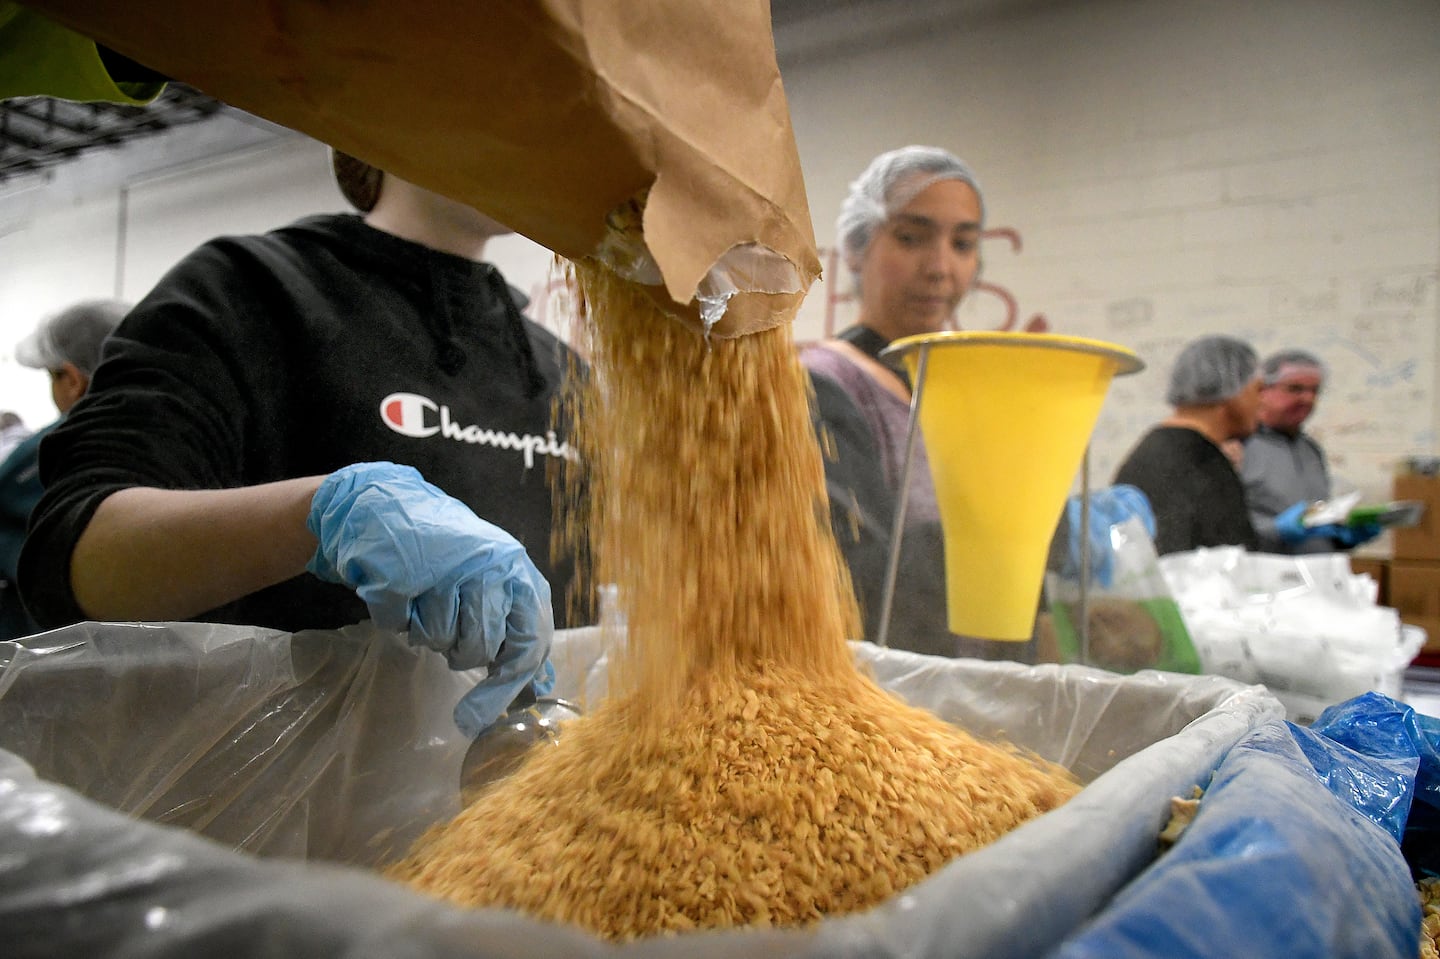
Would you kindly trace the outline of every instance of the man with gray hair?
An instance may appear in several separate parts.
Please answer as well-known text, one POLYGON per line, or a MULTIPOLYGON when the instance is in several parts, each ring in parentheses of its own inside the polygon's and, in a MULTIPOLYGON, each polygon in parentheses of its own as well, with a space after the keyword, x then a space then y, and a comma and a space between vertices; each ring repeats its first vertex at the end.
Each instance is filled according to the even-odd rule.
MULTIPOLYGON (((127 313, 130 305, 117 300, 97 299, 77 303, 46 318, 15 349, 16 360, 24 366, 49 372, 52 399, 62 418, 87 391, 93 375, 100 362, 103 343, 127 313)), ((38 470, 38 452, 41 439, 58 423, 59 419, 27 436, 0 463, 0 640, 37 632, 39 627, 27 614, 14 587, 19 556, 24 539, 29 516, 43 491, 38 470)))
POLYGON ((1319 358, 1305 350, 1287 349, 1272 354, 1263 361, 1259 428, 1245 442, 1241 471, 1249 514, 1265 551, 1280 553, 1319 553, 1351 548, 1379 535, 1379 526, 1326 525, 1307 528, 1302 516, 1309 505, 1332 496, 1332 484, 1325 452, 1302 428, 1313 413, 1326 377, 1326 368, 1319 358))
POLYGON ((1156 520, 1156 551, 1165 554, 1205 547, 1235 545, 1254 551, 1260 545, 1246 508, 1243 487, 1233 464, 1221 448, 1229 440, 1247 438, 1257 427, 1261 384, 1256 353, 1248 343, 1230 336, 1214 335, 1193 340, 1182 349, 1171 370, 1166 398, 1175 412, 1141 439, 1118 469, 1112 482, 1138 487, 1149 499, 1156 520))

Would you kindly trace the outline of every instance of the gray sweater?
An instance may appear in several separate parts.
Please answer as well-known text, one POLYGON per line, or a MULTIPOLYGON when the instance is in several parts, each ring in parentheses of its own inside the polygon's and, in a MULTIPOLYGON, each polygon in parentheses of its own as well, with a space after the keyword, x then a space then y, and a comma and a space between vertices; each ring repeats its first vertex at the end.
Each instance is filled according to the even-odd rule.
POLYGON ((1293 437, 1261 425, 1246 442, 1241 472, 1248 510, 1264 551, 1276 553, 1308 553, 1333 552, 1337 547, 1334 541, 1326 537, 1313 537, 1297 544, 1285 543, 1276 531, 1274 517, 1297 502, 1329 499, 1331 492, 1331 481, 1324 452, 1312 438, 1302 432, 1293 437))

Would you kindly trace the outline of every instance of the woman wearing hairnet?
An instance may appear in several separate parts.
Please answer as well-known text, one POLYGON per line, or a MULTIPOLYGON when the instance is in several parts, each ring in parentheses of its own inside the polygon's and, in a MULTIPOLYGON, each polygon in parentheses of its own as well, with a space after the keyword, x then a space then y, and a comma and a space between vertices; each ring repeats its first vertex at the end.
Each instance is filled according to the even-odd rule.
MULTIPOLYGON (((894 497, 903 470, 911 387, 903 368, 878 356, 890 342, 901 337, 936 332, 951 326, 954 311, 976 281, 980 267, 978 247, 984 212, 980 189, 973 173, 961 160, 942 148, 911 145, 878 155, 851 185, 837 222, 838 243, 855 285, 860 310, 855 325, 802 353, 802 359, 818 381, 832 380, 849 395, 869 425, 886 486, 894 497)), ((946 626, 943 543, 935 494, 923 448, 918 446, 910 477, 900 577, 889 631, 890 645, 933 654, 956 655, 972 652, 946 626)), ((865 578, 851 568, 868 623, 880 602, 884 575, 865 578)), ((843 545, 847 530, 836 528, 843 545)))
POLYGON ((1141 439, 1115 473, 1114 483, 1137 486, 1149 498, 1156 519, 1156 550, 1163 555, 1203 547, 1233 545, 1256 551, 1259 540, 1250 520, 1240 476, 1222 448, 1227 441, 1247 438, 1257 428, 1261 385, 1257 354, 1248 343, 1230 336, 1214 335, 1193 340, 1182 349, 1172 367, 1166 399, 1175 411, 1141 439))

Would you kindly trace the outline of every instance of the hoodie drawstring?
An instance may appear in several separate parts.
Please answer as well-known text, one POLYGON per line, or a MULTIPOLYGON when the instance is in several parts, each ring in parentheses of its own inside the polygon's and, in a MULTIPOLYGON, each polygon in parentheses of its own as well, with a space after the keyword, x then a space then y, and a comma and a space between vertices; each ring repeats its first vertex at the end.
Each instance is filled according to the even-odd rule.
POLYGON ((522 365, 522 372, 526 379, 529 398, 537 397, 546 387, 531 343, 525 329, 523 317, 515 303, 508 286, 498 270, 488 270, 488 277, 492 290, 504 306, 509 322, 509 329, 522 365))

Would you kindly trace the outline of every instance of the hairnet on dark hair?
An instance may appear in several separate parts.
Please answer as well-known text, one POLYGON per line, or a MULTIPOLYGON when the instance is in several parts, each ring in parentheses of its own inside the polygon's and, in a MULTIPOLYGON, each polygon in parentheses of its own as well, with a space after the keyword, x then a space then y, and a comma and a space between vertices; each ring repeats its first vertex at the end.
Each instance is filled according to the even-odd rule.
POLYGON ((1211 335, 1191 341, 1183 348, 1173 364, 1166 399, 1173 406, 1195 406, 1221 403, 1243 390, 1255 377, 1258 366, 1257 354, 1251 345, 1241 339, 1224 335, 1211 335))
POLYGON ((91 376, 100 363, 103 342, 114 330, 129 311, 131 305, 118 300, 98 299, 76 303, 43 320, 31 334, 17 345, 14 356, 20 364, 35 369, 58 370, 67 363, 72 364, 87 376, 91 376))
POLYGON ((1322 361, 1312 353, 1299 349, 1288 349, 1275 352, 1266 357, 1261 366, 1264 385, 1273 385, 1281 380, 1287 368, 1296 368, 1313 369, 1323 378, 1327 371, 1322 361))
POLYGON ((384 175, 383 171, 347 154, 331 149, 332 168, 338 187, 348 202, 361 212, 367 213, 373 210, 378 200, 384 175))
POLYGON ((837 220, 837 242, 848 265, 862 259, 877 228, 918 194, 938 180, 958 180, 972 187, 980 200, 982 225, 984 217, 983 193, 972 171, 963 161, 948 151, 937 147, 910 145, 878 155, 851 184, 837 220))

